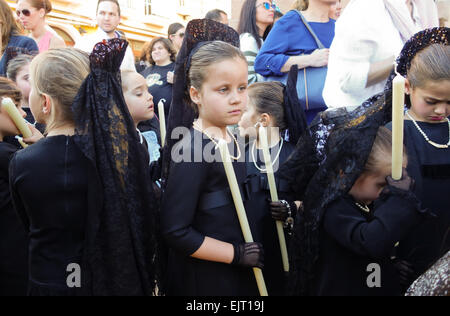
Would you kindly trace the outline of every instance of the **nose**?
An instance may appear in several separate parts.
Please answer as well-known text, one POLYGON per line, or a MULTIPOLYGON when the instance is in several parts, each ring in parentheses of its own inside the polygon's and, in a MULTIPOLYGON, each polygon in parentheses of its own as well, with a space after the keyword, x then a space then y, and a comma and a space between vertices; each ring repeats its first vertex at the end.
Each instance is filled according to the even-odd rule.
POLYGON ((442 116, 448 115, 447 112, 448 107, 449 107, 447 103, 445 102, 441 102, 443 103, 439 103, 435 108, 435 113, 439 115, 444 115, 442 116))

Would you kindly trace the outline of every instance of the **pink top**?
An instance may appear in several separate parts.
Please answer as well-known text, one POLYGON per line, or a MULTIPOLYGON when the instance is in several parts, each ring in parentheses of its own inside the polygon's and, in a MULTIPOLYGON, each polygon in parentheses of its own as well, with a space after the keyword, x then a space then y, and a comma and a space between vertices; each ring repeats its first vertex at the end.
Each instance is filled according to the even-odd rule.
POLYGON ((39 50, 39 52, 43 52, 49 50, 51 40, 53 36, 54 36, 52 32, 49 31, 48 30, 40 40, 38 44, 39 50))

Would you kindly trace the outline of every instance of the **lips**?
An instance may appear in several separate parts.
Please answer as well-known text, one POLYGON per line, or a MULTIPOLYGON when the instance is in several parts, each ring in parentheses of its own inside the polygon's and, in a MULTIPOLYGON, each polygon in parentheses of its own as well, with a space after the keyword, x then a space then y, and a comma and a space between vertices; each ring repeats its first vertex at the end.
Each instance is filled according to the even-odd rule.
POLYGON ((237 110, 229 112, 229 114, 234 115, 241 115, 242 111, 240 110, 237 110))
POLYGON ((438 116, 431 117, 431 120, 434 121, 440 121, 444 120, 444 117, 442 116, 436 117, 438 116))

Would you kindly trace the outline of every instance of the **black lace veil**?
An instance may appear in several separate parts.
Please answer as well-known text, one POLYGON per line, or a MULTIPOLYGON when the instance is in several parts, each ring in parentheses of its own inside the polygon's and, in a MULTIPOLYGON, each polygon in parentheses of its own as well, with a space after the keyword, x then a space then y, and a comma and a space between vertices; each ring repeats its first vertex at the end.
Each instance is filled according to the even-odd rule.
POLYGON ((84 262, 88 269, 84 276, 92 295, 153 295, 156 286, 155 282, 158 278, 155 264, 156 252, 155 222, 157 205, 151 187, 150 175, 145 156, 138 139, 135 127, 123 97, 119 70, 128 44, 125 40, 114 39, 98 43, 90 56, 91 72, 82 85, 73 103, 73 110, 75 114, 76 130, 75 142, 84 154, 91 162, 96 174, 99 195, 94 203, 90 203, 87 227, 87 237, 84 262))

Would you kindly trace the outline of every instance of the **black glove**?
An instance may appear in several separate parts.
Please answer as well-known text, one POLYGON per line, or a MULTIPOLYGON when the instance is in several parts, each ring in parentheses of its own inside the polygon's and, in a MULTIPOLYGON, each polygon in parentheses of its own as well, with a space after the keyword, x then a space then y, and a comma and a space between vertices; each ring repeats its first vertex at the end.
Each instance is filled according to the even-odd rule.
POLYGON ((394 261, 394 266, 397 271, 399 274, 400 280, 400 284, 405 291, 415 280, 416 278, 416 274, 414 268, 414 266, 410 263, 406 261, 398 259, 397 259, 395 260, 394 261))
POLYGON ((294 218, 297 212, 297 206, 293 203, 289 203, 285 201, 279 201, 275 202, 269 201, 270 205, 271 212, 272 218, 276 221, 280 221, 285 222, 289 217, 294 218))
POLYGON ((411 191, 414 189, 415 181, 408 174, 406 169, 403 169, 402 175, 402 179, 398 180, 394 180, 391 176, 386 177, 387 185, 403 191, 411 191))
POLYGON ((262 244, 253 242, 254 243, 246 243, 234 245, 234 256, 232 264, 241 266, 246 267, 256 267, 262 269, 264 266, 264 252, 262 244))

